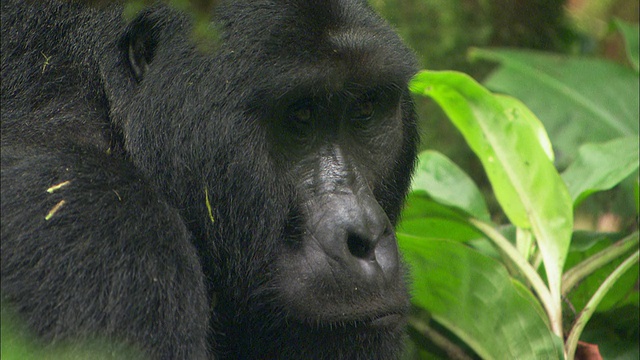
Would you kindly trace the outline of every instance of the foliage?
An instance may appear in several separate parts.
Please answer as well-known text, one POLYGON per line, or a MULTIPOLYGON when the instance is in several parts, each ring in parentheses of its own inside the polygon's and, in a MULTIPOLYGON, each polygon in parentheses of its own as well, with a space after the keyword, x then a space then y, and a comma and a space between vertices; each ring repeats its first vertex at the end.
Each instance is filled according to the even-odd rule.
POLYGON ((1 305, 1 337, 0 341, 1 347, 0 353, 3 360, 35 360, 39 359, 58 360, 72 360, 93 359, 98 360, 133 359, 145 359, 139 351, 130 346, 121 344, 116 341, 107 341, 103 339, 86 339, 82 342, 67 343, 63 341, 58 341, 51 345, 45 345, 28 330, 23 320, 18 317, 14 308, 3 301, 1 305))
POLYGON ((478 58, 500 62, 502 66, 485 80, 485 85, 494 91, 509 94, 523 101, 543 122, 558 153, 558 165, 562 168, 571 162, 581 144, 593 142, 601 142, 624 136, 638 134, 638 119, 640 115, 638 104, 639 95, 637 71, 614 63, 599 59, 579 57, 573 57, 529 51, 474 49, 470 54, 472 59, 478 58), (584 131, 586 126, 591 131, 584 131))
MULTIPOLYGON (((194 25, 191 36, 201 51, 214 51, 219 44, 219 30, 211 20, 219 1, 217 0, 163 0, 175 9, 179 10, 192 17, 194 25)), ((124 5, 123 16, 127 19, 132 20, 141 12, 158 1, 151 0, 125 0, 124 5)), ((90 0, 90 2, 104 3, 117 2, 107 0, 90 0)))
MULTIPOLYGON (((414 78, 410 87, 414 93, 430 97, 440 105, 482 163, 499 204, 512 225, 491 223, 483 197, 471 179, 444 155, 431 151, 421 153, 412 191, 398 231, 399 242, 414 276, 413 294, 415 308, 430 313, 427 321, 420 310, 409 321, 418 334, 433 340, 433 330, 440 326, 446 348, 455 347, 458 355, 465 349, 484 359, 573 359, 579 339, 589 320, 628 306, 638 308, 638 230, 608 234, 573 232, 573 213, 577 204, 596 192, 609 189, 633 176, 637 189, 638 165, 638 35, 619 22, 629 48, 631 69, 601 60, 565 57, 536 52, 508 50, 473 50, 472 57, 499 61, 502 66, 488 78, 486 85, 495 90, 515 95, 523 101, 492 93, 463 73, 423 71, 414 78), (560 175, 553 164, 568 168, 560 175), (558 149, 554 154, 551 143, 558 149)), ((589 338, 610 352, 607 357, 622 353, 637 355, 637 347, 612 348, 606 340, 589 338)), ((636 316, 625 329, 639 328, 636 316)), ((638 333, 628 330, 625 335, 638 333)))

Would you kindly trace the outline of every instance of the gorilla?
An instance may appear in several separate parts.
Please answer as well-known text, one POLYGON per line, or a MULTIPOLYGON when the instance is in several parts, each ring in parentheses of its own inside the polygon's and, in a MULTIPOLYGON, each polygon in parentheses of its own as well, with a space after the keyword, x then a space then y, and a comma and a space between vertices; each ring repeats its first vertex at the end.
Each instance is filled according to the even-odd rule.
POLYGON ((407 280, 394 233, 414 165, 419 134, 407 85, 417 68, 413 54, 363 0, 224 0, 214 8, 210 27, 217 29, 218 43, 208 48, 194 40, 194 16, 157 2, 128 20, 119 1, 99 7, 72 1, 2 0, 1 59, 1 290, 3 301, 12 304, 30 329, 45 343, 78 343, 92 339, 134 346, 153 359, 392 359, 400 357, 409 302, 407 280))

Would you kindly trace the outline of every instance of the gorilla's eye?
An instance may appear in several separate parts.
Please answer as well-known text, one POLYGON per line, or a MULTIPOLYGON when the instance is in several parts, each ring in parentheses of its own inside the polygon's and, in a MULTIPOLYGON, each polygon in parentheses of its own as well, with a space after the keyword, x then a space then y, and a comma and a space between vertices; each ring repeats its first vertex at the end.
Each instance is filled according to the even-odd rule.
POLYGON ((311 118, 311 107, 307 105, 301 107, 299 107, 294 110, 293 114, 298 121, 305 123, 309 122, 311 118))
POLYGON ((374 102, 371 98, 366 98, 366 99, 358 101, 354 103, 350 111, 350 118, 355 121, 358 122, 369 120, 374 114, 374 102))
POLYGON ((302 136, 308 133, 313 124, 314 110, 313 106, 310 100, 304 100, 297 103, 290 107, 288 117, 286 123, 286 127, 298 136, 302 136))

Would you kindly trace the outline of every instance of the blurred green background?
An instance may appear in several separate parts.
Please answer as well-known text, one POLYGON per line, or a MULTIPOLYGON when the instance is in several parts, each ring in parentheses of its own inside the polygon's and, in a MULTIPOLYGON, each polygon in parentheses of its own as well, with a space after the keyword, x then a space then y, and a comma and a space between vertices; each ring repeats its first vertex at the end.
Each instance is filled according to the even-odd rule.
MULTIPOLYGON (((638 0, 369 0, 373 7, 396 28, 398 32, 419 57, 421 68, 432 70, 457 70, 467 73, 481 81, 495 68, 495 64, 468 60, 468 50, 475 47, 504 47, 540 50, 570 55, 592 56, 609 59, 623 64, 627 62, 622 37, 608 26, 614 17, 632 23, 638 23, 640 8, 638 0)), ((479 162, 464 142, 460 134, 446 118, 438 106, 428 99, 416 98, 418 115, 421 125, 422 149, 432 149, 444 153, 472 177, 485 192, 492 214, 500 214, 499 208, 491 197, 488 182, 479 162)), ((620 197, 629 197, 628 191, 617 189, 598 194, 584 203, 577 212, 576 227, 581 229, 617 231, 624 227, 633 226, 635 210, 631 201, 620 201, 620 197)))

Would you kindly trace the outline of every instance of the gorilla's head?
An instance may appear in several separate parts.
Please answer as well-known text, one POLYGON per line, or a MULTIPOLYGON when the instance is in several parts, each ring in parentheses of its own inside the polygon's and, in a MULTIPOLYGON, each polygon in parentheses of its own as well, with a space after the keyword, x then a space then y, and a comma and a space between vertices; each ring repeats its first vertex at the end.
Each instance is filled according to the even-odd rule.
POLYGON ((239 354, 238 358, 391 358, 399 353, 408 300, 404 271, 393 232, 410 180, 418 139, 412 103, 406 85, 415 70, 414 58, 391 29, 372 12, 365 1, 241 0, 226 3, 215 9, 220 42, 215 50, 202 51, 190 41, 184 16, 167 17, 166 10, 147 11, 132 23, 122 47, 135 95, 125 101, 121 118, 127 150, 138 167, 154 177, 158 187, 182 213, 194 235, 208 282, 212 306, 211 337, 219 354, 239 354))

